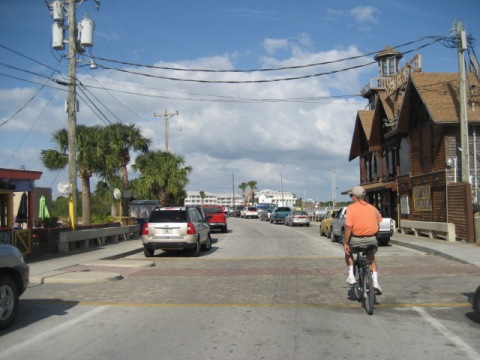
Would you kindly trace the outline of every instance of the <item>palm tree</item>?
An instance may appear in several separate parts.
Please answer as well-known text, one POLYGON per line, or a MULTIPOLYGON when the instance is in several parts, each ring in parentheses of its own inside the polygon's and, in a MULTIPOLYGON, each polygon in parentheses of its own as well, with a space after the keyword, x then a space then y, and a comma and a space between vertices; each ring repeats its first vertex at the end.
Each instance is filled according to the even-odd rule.
POLYGON ((178 156, 168 152, 157 151, 153 152, 150 151, 140 155, 136 158, 135 162, 132 166, 132 170, 141 172, 138 181, 138 188, 145 192, 149 189, 155 192, 156 196, 162 205, 168 206, 178 204, 186 195, 185 186, 189 183, 188 176, 193 167, 188 166, 184 166, 185 161, 182 156, 178 156))
MULTIPOLYGON (((90 200, 91 196, 90 189, 90 179, 94 173, 101 174, 105 168, 105 163, 108 162, 108 154, 105 154, 105 150, 102 144, 102 135, 101 128, 97 126, 88 127, 84 125, 77 125, 77 171, 82 183, 82 224, 90 224, 90 200)), ((68 157, 66 153, 68 149, 68 131, 65 129, 60 129, 53 134, 53 140, 58 146, 58 150, 50 149, 41 151, 41 162, 50 170, 59 170, 65 168, 68 163, 68 157)))
POLYGON ((204 191, 202 189, 199 193, 201 198, 201 202, 203 206, 204 204, 204 200, 206 196, 204 191))
POLYGON ((248 185, 247 183, 243 182, 238 186, 242 191, 242 195, 243 205, 247 205, 245 203, 245 191, 248 185))
MULTIPOLYGON (((122 180, 123 190, 129 189, 129 185, 127 167, 131 159, 130 154, 130 150, 139 151, 143 153, 147 152, 151 142, 151 140, 142 136, 140 129, 135 125, 128 125, 121 123, 115 123, 107 126, 104 130, 108 146, 108 149, 117 160, 117 165, 120 170, 122 180)), ((128 207, 123 205, 123 209, 127 212, 128 207)))
POLYGON ((246 184, 250 187, 249 194, 249 198, 251 202, 252 206, 254 203, 254 199, 257 182, 253 180, 250 181, 246 184))

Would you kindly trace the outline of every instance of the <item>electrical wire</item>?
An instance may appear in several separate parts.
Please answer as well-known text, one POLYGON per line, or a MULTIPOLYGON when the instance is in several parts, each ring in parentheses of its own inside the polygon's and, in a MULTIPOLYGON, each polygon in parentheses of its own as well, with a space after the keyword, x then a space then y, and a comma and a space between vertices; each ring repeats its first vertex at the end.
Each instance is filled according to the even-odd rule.
MULTIPOLYGON (((196 72, 219 73, 241 73, 262 72, 279 71, 299 69, 333 64, 346 61, 354 60, 375 55, 383 50, 377 50, 365 54, 328 61, 301 65, 296 65, 273 68, 263 68, 242 70, 240 69, 212 69, 190 68, 184 68, 160 66, 148 65, 110 59, 97 56, 93 56, 94 59, 99 60, 126 65, 138 67, 163 70, 167 70, 187 72, 196 72)), ((395 46, 391 49, 397 49, 423 41, 427 39, 434 39, 430 44, 444 40, 453 42, 453 39, 442 36, 425 36, 413 41, 410 41, 400 45, 395 46)))

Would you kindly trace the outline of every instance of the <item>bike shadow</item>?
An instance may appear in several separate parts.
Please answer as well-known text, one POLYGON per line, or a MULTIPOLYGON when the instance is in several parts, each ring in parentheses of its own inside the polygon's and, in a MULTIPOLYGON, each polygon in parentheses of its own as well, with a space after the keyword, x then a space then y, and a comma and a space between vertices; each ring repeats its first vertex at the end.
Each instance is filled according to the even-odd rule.
MULTIPOLYGON (((350 286, 347 293, 348 300, 353 301, 351 302, 356 302, 360 304, 362 303, 362 300, 357 299, 356 295, 355 294, 354 287, 352 286, 350 286)), ((378 301, 378 297, 376 296, 375 296, 375 300, 374 305, 380 305, 382 304, 378 301)))

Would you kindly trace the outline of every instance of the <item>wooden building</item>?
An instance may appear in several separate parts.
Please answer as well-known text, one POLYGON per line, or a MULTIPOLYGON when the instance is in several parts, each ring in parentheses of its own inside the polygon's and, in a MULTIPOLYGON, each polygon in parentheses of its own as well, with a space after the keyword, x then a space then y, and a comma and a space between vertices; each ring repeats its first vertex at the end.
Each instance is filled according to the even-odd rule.
POLYGON ((475 73, 469 73, 466 81, 470 176, 470 182, 462 182, 460 126, 459 73, 422 73, 421 58, 418 54, 399 71, 398 64, 401 54, 388 47, 374 58, 379 62, 379 77, 375 78, 362 90, 362 95, 369 100, 369 110, 358 111, 350 150, 349 161, 359 158, 360 184, 366 189, 369 201, 378 207, 383 215, 394 218, 399 225, 402 219, 431 222, 454 223, 457 240, 475 241, 473 215, 478 206, 478 195, 479 159, 477 153, 480 145, 480 81, 475 73))

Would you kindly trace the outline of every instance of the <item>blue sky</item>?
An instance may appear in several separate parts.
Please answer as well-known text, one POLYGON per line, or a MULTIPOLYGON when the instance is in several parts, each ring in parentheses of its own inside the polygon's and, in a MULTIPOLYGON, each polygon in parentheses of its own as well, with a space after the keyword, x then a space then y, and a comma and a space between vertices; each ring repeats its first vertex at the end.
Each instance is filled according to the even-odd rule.
MULTIPOLYGON (((78 62, 78 78, 85 87, 80 96, 79 124, 98 125, 119 121, 137 124, 145 135, 153 140, 153 149, 164 149, 163 120, 152 114, 178 111, 180 115, 170 118, 169 150, 183 156, 193 170, 187 190, 232 193, 232 173, 237 193, 240 181, 256 180, 260 189, 280 190, 280 173, 283 179, 284 191, 294 192, 298 197, 326 201, 332 199, 332 169, 336 170, 337 200, 345 200, 339 192, 359 183, 358 161, 347 162, 357 109, 365 109, 366 100, 356 95, 378 72, 376 65, 338 71, 372 62, 373 56, 338 62, 338 60, 381 51, 387 44, 393 47, 412 42, 398 50, 405 53, 401 65, 420 52, 424 72, 457 72, 458 66, 457 51, 438 43, 424 47, 430 40, 416 41, 427 36, 450 36, 456 20, 461 21, 468 34, 477 39, 480 35, 480 1, 309 1, 235 1, 101 1, 100 10, 96 10, 94 1, 87 0, 77 6, 77 21, 81 20, 86 12, 95 23, 94 46, 78 62), (283 71, 227 72, 174 71, 165 68, 225 70, 249 70, 289 67, 283 71), (286 81, 271 80, 333 72, 337 73, 286 81), (90 53, 99 66, 95 71, 88 68, 90 53), (290 67, 327 62, 332 64, 296 69, 290 67), (163 69, 129 65, 112 61, 159 67, 163 69), (148 73, 150 77, 134 75, 132 71, 148 73), (212 81, 239 81, 244 83, 212 83, 212 81)), ((59 80, 69 72, 65 52, 50 49, 52 19, 43 0, 10 1, 0 0, 0 168, 21 168, 45 172, 37 185, 56 188, 58 182, 68 180, 67 171, 51 172, 41 166, 39 156, 42 149, 52 148, 51 134, 61 128, 67 128, 67 117, 64 111, 65 89, 47 78, 52 75, 59 80)), ((473 48, 479 54, 477 42, 473 48)))

